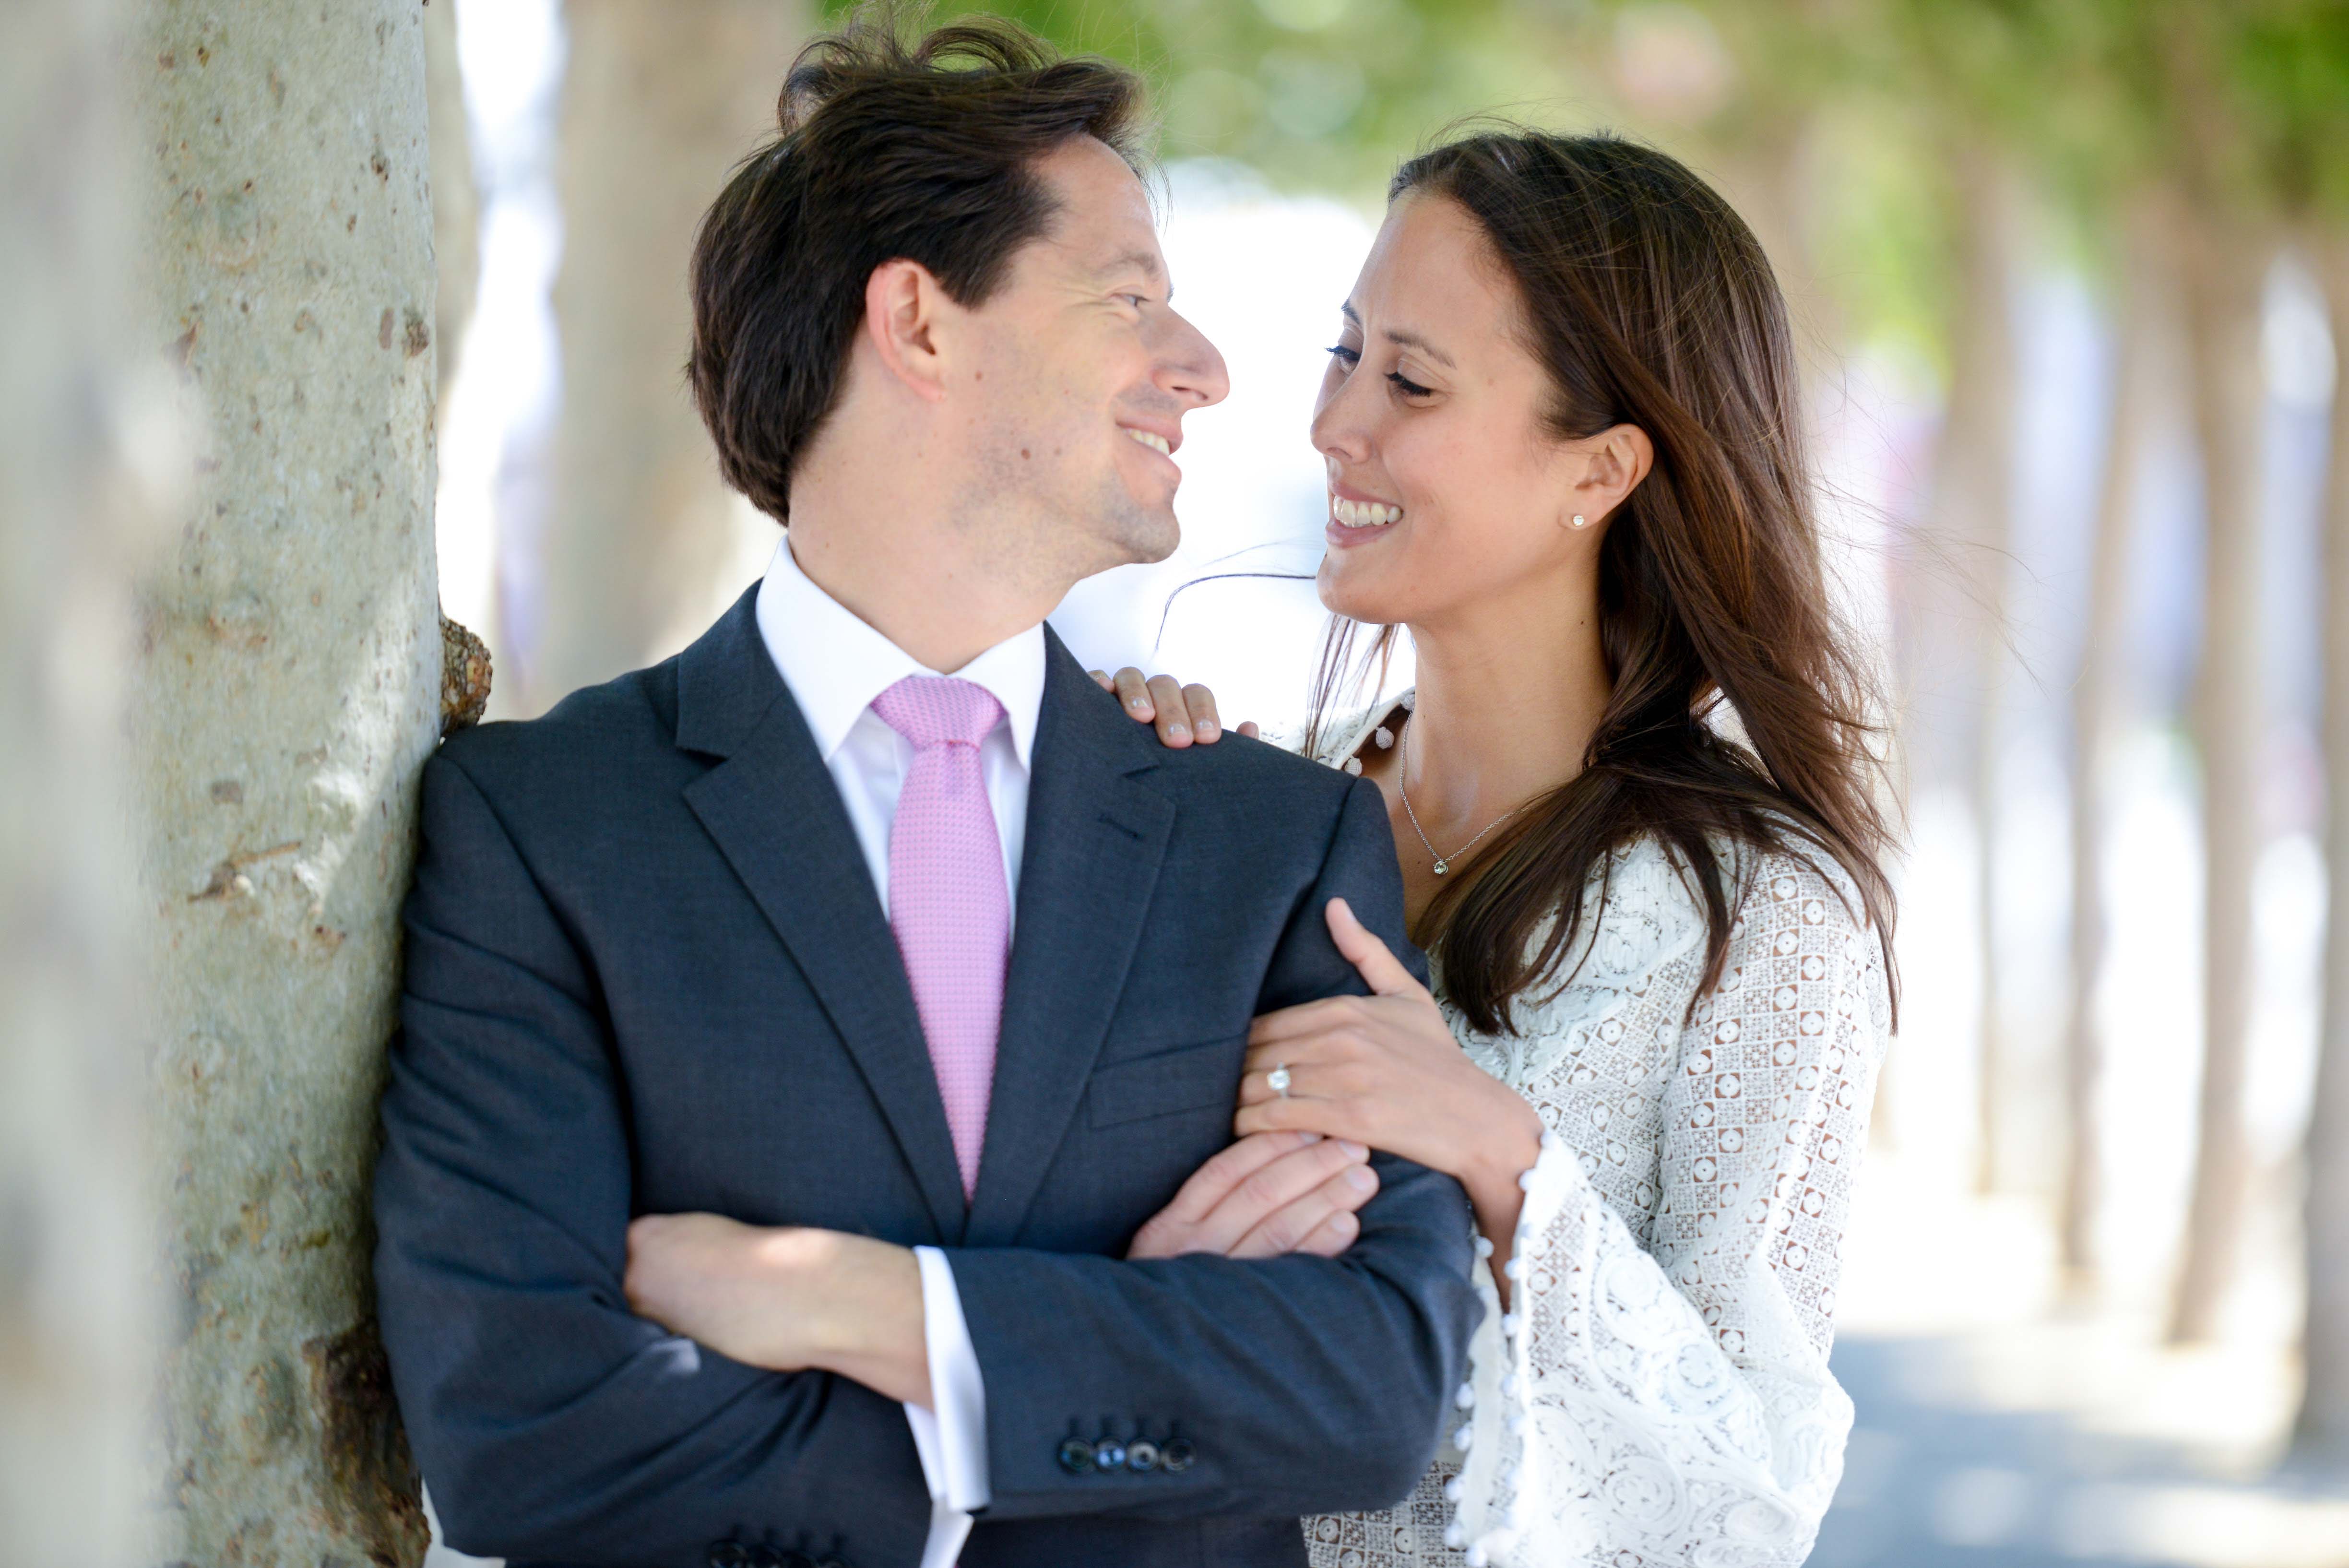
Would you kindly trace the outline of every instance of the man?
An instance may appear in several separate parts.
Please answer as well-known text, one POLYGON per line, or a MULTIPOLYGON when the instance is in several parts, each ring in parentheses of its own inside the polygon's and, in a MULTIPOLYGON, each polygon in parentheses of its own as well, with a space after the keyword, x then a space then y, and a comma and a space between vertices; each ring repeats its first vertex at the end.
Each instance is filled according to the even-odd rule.
POLYGON ((789 528, 765 580, 678 659, 573 696, 543 719, 459 734, 428 767, 404 1003, 376 1187, 381 1319, 412 1444, 453 1547, 535 1562, 1026 1568, 1302 1563, 1297 1513, 1392 1502, 1428 1462, 1473 1320, 1466 1205, 1448 1179, 1297 1134, 1226 1146, 1252 1015, 1362 987, 1323 925, 1335 896, 1402 950, 1397 862, 1376 790, 1245 739, 1171 751, 1092 683, 1040 621, 1075 580, 1171 551, 1182 415, 1225 395, 1221 358, 1172 307, 1145 192, 1125 158, 1137 84, 1104 63, 1059 60, 1010 27, 949 28, 911 50, 863 24, 811 48, 785 87, 782 137, 745 164, 709 213, 696 253, 692 383, 729 479, 789 528))

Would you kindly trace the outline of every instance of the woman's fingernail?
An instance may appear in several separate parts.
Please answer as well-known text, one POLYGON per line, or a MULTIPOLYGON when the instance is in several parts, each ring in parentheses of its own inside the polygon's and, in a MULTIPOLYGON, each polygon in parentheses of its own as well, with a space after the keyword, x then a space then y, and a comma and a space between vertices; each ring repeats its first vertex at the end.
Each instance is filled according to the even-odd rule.
POLYGON ((1167 727, 1167 732, 1170 738, 1187 738, 1190 732, 1187 726, 1180 723, 1170 723, 1167 727))
POLYGON ((1216 732, 1217 725, 1212 721, 1203 721, 1196 727, 1198 734, 1202 739, 1210 738, 1216 732))
POLYGON ((1323 1136, 1316 1132, 1305 1131, 1299 1131, 1297 1135, 1300 1147, 1320 1141, 1323 1136))
POLYGON ((1376 1186, 1377 1179, 1365 1166, 1354 1166, 1346 1172, 1345 1179, 1350 1186, 1359 1191, 1369 1191, 1376 1186))
POLYGON ((1367 1158, 1369 1151, 1366 1146, 1349 1140, 1341 1140, 1340 1144, 1340 1148, 1349 1158, 1359 1160, 1367 1158))

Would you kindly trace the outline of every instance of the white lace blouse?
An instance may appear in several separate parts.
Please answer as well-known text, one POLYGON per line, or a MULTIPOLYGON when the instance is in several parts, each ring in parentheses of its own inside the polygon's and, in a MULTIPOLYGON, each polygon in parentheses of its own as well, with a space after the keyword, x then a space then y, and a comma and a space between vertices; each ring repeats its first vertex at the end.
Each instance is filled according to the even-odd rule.
MULTIPOLYGON (((1311 1568, 1404 1568, 1404 1564, 1792 1566, 1806 1557, 1840 1475, 1853 1407, 1828 1369, 1839 1246, 1890 1020, 1879 942, 1859 921, 1857 895, 1823 855, 1834 879, 1783 854, 1753 864, 1719 982, 1699 998, 1708 944, 1704 910, 1659 843, 1642 839, 1611 857, 1603 907, 1594 877, 1563 990, 1516 1004, 1512 1033, 1478 1033, 1435 992, 1465 1053, 1534 1104, 1546 1127, 1507 1266, 1515 1309, 1504 1316, 1485 1263, 1475 1271, 1486 1310, 1437 1462, 1405 1502, 1378 1512, 1312 1517, 1303 1521, 1311 1568)), ((1326 740, 1319 760, 1342 764, 1392 710, 1378 708, 1326 740)))

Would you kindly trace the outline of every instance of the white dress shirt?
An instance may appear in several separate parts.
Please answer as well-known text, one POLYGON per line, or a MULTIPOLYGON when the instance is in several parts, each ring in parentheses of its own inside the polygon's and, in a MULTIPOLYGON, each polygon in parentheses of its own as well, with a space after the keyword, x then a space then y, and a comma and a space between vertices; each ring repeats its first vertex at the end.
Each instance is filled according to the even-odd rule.
MULTIPOLYGON (((929 670, 819 587, 798 566, 786 538, 779 544, 756 600, 757 621, 766 648, 795 700, 842 798, 886 913, 888 900, 890 831, 915 747, 871 710, 873 701, 905 676, 949 674, 981 686, 996 697, 1008 717, 980 744, 983 782, 996 817, 1013 921, 1024 841, 1030 763, 1045 680, 1045 644, 1040 624, 996 645, 954 672, 929 670)), ((926 1347, 936 1411, 905 1405, 934 1507, 921 1568, 951 1568, 968 1533, 971 1511, 986 1506, 991 1495, 985 1438, 985 1391, 950 1267, 937 1249, 916 1248, 922 1286, 926 1347)))

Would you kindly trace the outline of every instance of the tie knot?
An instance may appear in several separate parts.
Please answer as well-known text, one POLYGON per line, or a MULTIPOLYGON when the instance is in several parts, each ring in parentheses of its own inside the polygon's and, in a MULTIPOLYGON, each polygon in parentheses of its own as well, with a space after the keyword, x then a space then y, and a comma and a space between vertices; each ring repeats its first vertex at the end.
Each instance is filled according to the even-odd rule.
POLYGON ((977 746, 1006 715, 994 695, 976 683, 953 678, 908 676, 886 690, 871 703, 873 710, 890 726, 918 749, 956 742, 977 746))

